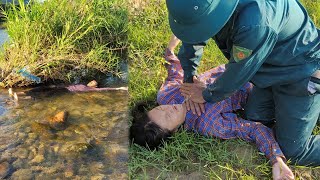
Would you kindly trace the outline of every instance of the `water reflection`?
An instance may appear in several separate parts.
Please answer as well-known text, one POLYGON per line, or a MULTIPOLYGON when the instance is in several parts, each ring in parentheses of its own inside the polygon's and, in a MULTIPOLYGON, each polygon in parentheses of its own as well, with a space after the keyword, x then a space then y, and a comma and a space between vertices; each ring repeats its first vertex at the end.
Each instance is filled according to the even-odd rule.
POLYGON ((126 179, 128 154, 127 149, 128 145, 127 104, 127 93, 122 91, 104 92, 76 93, 72 93, 64 91, 57 91, 42 93, 34 93, 32 100, 19 100, 19 105, 16 105, 10 101, 6 91, 0 89, 0 114, 2 114, 0 118, 0 178, 47 179, 126 179), (66 111, 69 113, 65 130, 54 130, 46 122, 60 111, 66 111))
POLYGON ((4 29, 0 29, 0 46, 2 46, 5 42, 9 40, 9 37, 6 30, 4 29))

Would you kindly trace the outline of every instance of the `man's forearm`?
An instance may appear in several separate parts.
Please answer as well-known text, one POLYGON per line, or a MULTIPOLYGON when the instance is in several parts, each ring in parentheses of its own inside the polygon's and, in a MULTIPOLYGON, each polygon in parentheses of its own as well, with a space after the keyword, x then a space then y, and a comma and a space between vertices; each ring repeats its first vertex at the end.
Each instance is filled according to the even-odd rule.
POLYGON ((183 43, 178 54, 178 57, 181 63, 181 65, 184 71, 184 82, 191 83, 193 82, 192 77, 195 75, 197 75, 197 68, 200 62, 203 52, 203 47, 206 45, 207 41, 196 44, 189 44, 183 43))

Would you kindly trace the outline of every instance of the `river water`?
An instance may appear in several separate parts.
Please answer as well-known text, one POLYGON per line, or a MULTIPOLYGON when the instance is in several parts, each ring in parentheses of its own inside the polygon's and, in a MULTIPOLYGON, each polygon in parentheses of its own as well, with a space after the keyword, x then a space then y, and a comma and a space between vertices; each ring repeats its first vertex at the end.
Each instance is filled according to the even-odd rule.
POLYGON ((0 90, 0 178, 15 179, 127 179, 128 143, 128 111, 127 107, 128 97, 126 91, 72 93, 64 90, 53 90, 50 91, 30 93, 31 99, 27 96, 21 96, 19 102, 15 103, 6 90, 0 90), (70 114, 67 119, 68 123, 65 130, 55 130, 45 123, 59 111, 66 111, 70 114))

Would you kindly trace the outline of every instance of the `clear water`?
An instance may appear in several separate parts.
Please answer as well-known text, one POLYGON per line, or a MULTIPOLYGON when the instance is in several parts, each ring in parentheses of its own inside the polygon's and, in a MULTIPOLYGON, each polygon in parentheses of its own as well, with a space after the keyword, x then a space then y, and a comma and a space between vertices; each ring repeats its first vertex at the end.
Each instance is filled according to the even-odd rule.
POLYGON ((18 104, 13 102, 12 98, 9 97, 7 90, 0 90, 0 178, 13 179, 123 179, 127 179, 128 143, 128 112, 127 105, 128 99, 127 92, 120 91, 76 93, 54 90, 32 93, 30 99, 20 96, 18 104), (68 123, 65 130, 57 131, 53 130, 46 123, 48 120, 60 111, 69 111, 68 123))
POLYGON ((3 50, 2 44, 3 44, 10 39, 9 38, 9 37, 6 30, 5 29, 1 29, 0 27, 0 50, 3 50))

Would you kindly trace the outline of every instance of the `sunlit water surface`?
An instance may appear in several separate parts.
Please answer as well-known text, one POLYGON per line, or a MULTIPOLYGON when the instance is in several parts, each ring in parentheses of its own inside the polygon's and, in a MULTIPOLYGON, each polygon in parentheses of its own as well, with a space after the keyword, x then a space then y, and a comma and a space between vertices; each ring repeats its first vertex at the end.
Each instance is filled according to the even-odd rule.
POLYGON ((127 92, 122 91, 75 93, 58 91, 40 92, 32 94, 32 99, 26 99, 20 98, 18 105, 12 101, 8 94, 7 90, 0 90, 0 178, 13 179, 123 179, 127 179, 128 141, 128 125, 127 92), (55 131, 45 124, 48 120, 60 111, 69 111, 68 123, 65 130, 55 131))

